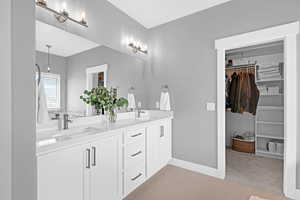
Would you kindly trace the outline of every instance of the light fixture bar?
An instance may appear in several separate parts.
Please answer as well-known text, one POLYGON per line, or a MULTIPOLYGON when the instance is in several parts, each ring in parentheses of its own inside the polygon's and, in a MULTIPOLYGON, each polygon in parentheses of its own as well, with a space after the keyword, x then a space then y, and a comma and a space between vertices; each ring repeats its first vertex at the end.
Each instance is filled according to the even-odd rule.
POLYGON ((137 46, 133 43, 129 43, 128 46, 131 47, 134 53, 140 52, 144 54, 148 54, 148 50, 144 50, 139 46, 137 46))
POLYGON ((62 12, 62 13, 55 10, 47 6, 47 5, 46 1, 42 0, 38 0, 36 3, 36 6, 43 8, 53 13, 54 13, 55 16, 64 18, 67 20, 69 20, 80 25, 85 26, 83 27, 88 27, 87 23, 86 21, 82 19, 81 21, 76 20, 72 18, 68 15, 64 14, 64 12, 62 12))

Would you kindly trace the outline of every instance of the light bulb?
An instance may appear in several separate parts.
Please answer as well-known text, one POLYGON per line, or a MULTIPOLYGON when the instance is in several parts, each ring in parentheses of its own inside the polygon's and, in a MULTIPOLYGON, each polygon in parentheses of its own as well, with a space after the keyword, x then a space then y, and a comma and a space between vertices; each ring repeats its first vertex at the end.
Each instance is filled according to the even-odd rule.
POLYGON ((84 21, 86 20, 86 14, 87 13, 83 12, 81 14, 81 20, 84 21))
POLYGON ((134 44, 134 39, 131 37, 130 37, 128 42, 130 43, 128 44, 134 44))
POLYGON ((64 2, 62 4, 62 10, 63 12, 67 10, 67 4, 68 3, 64 2))
POLYGON ((140 41, 136 41, 136 47, 138 47, 139 49, 140 45, 140 41))
POLYGON ((142 48, 143 51, 147 51, 148 48, 147 45, 143 45, 142 48))

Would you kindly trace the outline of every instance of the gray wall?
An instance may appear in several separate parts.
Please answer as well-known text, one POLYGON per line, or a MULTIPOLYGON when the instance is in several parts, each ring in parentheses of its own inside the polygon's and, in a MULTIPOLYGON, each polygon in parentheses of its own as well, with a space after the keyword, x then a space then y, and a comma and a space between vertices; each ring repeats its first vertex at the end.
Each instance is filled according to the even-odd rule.
MULTIPOLYGON (((65 111, 66 103, 66 91, 67 77, 66 79, 67 73, 67 58, 55 55, 51 55, 50 59, 51 69, 51 73, 58 74, 60 75, 61 79, 61 107, 62 111, 65 111)), ((36 51, 36 63, 38 63, 40 67, 42 72, 47 72, 48 62, 48 56, 46 53, 42 52, 36 51)))
MULTIPOLYGON (((106 0, 64 0, 67 4, 70 11, 71 9, 70 15, 76 18, 80 17, 80 13, 82 10, 86 10, 87 19, 89 26, 89 28, 82 27, 77 24, 70 22, 63 24, 58 23, 56 19, 53 16, 53 15, 43 9, 37 8, 36 18, 39 20, 47 23, 61 28, 67 31, 80 35, 101 45, 104 45, 123 52, 133 55, 132 53, 124 42, 124 39, 129 36, 131 36, 144 42, 147 38, 147 34, 146 36, 147 29, 115 7, 106 0)), ((55 8, 56 3, 61 6, 62 0, 50 0, 52 1, 47 1, 49 6, 55 8)), ((138 53, 137 56, 141 56, 138 53)))
MULTIPOLYGON (((0 114, 6 117, 11 116, 11 152, 12 197, 13 200, 37 200, 36 165, 36 158, 35 121, 35 91, 34 70, 35 72, 35 61, 34 57, 35 53, 35 8, 34 1, 26 1, 12 0, 10 1, 12 8, 4 7, 4 9, 11 11, 11 29, 12 33, 11 38, 11 56, 12 61, 10 67, 11 70, 11 84, 4 84, 6 87, 4 91, 11 90, 11 110, 6 113, 2 113, 0 114)), ((1 163, 5 168, 7 163, 1 160, 1 163)), ((9 52, 10 48, 2 48, 9 52)), ((8 71, 8 74, 3 75, 9 76, 10 74, 8 71)), ((10 106, 9 102, 6 106, 10 106)))
MULTIPOLYGON (((215 112, 207 112, 205 108, 205 103, 210 101, 216 102, 217 93, 216 90, 217 76, 216 65, 216 52, 214 48, 214 43, 216 39, 264 28, 300 20, 300 1, 296 0, 285 1, 279 0, 234 0, 222 5, 188 16, 167 24, 151 29, 150 32, 149 45, 152 53, 149 65, 148 79, 149 95, 149 106, 153 107, 160 91, 159 86, 164 83, 169 84, 174 100, 175 116, 173 128, 173 157, 212 167, 217 167, 217 124, 215 112)), ((298 158, 298 167, 300 171, 300 164, 298 158)), ((298 173, 298 179, 300 182, 300 173, 298 173)), ((298 48, 300 43, 298 40, 298 48)))
POLYGON ((104 46, 103 46, 72 56, 68 58, 67 83, 67 107, 68 111, 85 111, 86 108, 84 103, 79 98, 80 96, 86 88, 86 68, 91 67, 108 64, 108 77, 107 87, 119 87, 120 95, 127 98, 128 89, 132 86, 136 87, 135 88, 136 96, 136 102, 141 101, 143 105, 147 104, 147 95, 144 70, 146 66, 146 62, 141 59, 134 57, 128 55, 104 46))
POLYGON ((0 199, 11 200, 11 193, 12 189, 11 184, 11 173, 12 161, 11 154, 12 150, 11 135, 11 99, 12 101, 11 91, 12 87, 11 82, 11 0, 2 0, 0 3, 0 17, 2 20, 1 24, 0 39, 0 43, 2 47, 0 50, 0 85, 1 95, 6 98, 1 98, 0 109, 2 113, 0 116, 0 155, 1 163, 6 163, 5 165, 3 164, 0 165, 0 199))

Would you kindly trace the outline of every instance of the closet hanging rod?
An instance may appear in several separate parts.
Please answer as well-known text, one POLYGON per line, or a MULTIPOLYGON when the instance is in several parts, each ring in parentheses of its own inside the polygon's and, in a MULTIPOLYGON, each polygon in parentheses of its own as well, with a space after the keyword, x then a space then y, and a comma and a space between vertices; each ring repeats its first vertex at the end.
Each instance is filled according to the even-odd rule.
POLYGON ((257 64, 255 63, 250 63, 252 64, 248 64, 238 65, 224 68, 227 70, 231 69, 235 69, 250 68, 255 68, 257 64))

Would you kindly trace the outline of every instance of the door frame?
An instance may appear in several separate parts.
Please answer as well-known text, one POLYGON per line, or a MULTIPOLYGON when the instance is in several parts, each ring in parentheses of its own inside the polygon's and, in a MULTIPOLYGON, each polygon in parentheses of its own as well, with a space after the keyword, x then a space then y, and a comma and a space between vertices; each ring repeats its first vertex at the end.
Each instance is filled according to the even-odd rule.
POLYGON ((285 67, 284 74, 284 134, 285 141, 284 150, 284 167, 283 174, 284 172, 283 189, 284 193, 287 197, 295 199, 296 197, 296 181, 297 151, 297 36, 299 32, 299 21, 296 22, 282 25, 247 33, 219 39, 215 41, 215 47, 217 51, 217 130, 217 144, 218 148, 217 153, 217 170, 220 177, 225 178, 226 174, 226 166, 225 123, 225 83, 224 79, 225 75, 225 56, 226 50, 228 50, 245 47, 279 41, 284 41, 284 63, 285 67))
MULTIPOLYGON (((86 68, 86 90, 90 90, 92 89, 93 81, 93 74, 96 74, 102 72, 104 73, 104 87, 107 87, 107 78, 108 64, 102 64, 104 65, 90 67, 86 68)), ((88 116, 92 115, 92 106, 89 104, 87 104, 86 107, 86 115, 88 116)))

